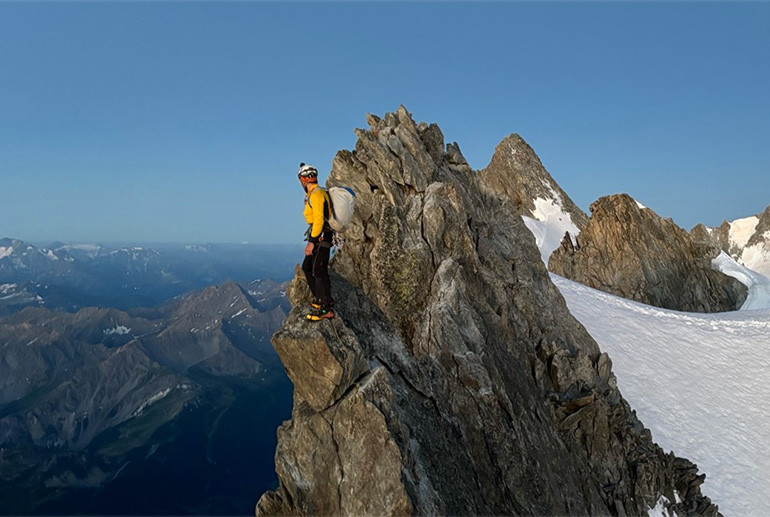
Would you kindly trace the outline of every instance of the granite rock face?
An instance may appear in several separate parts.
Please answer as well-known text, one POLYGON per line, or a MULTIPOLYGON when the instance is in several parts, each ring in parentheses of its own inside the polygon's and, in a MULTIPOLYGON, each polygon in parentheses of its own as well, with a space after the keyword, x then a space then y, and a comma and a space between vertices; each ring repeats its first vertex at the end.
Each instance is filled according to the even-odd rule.
POLYGON ((545 168, 535 152, 519 134, 512 134, 499 143, 488 166, 479 173, 483 186, 488 186, 493 193, 505 195, 521 215, 532 217, 537 211, 535 199, 558 199, 565 213, 569 215, 579 230, 584 228, 588 221, 588 216, 576 205, 545 168))
POLYGON ((381 118, 369 115, 370 130, 359 130, 355 152, 342 151, 336 156, 329 183, 351 186, 358 194, 355 216, 344 245, 333 259, 332 283, 338 317, 314 325, 303 320, 308 298, 299 275, 287 291, 295 308, 272 341, 295 385, 293 417, 279 428, 276 461, 280 487, 263 495, 257 506, 257 515, 322 514, 326 515, 487 514, 526 515, 645 515, 664 495, 680 515, 717 515, 717 509, 699 490, 704 478, 693 464, 659 448, 618 391, 609 358, 570 313, 542 263, 534 240, 509 197, 490 188, 467 164, 455 143, 445 146, 437 125, 416 124, 404 107, 381 118))
POLYGON ((592 218, 577 238, 577 246, 569 239, 564 239, 560 248, 551 255, 548 267, 554 273, 606 292, 658 307, 688 312, 719 312, 735 310, 745 301, 747 290, 740 282, 712 268, 711 261, 720 252, 717 248, 694 239, 670 219, 661 218, 650 209, 642 207, 627 194, 602 197, 591 205, 592 218))

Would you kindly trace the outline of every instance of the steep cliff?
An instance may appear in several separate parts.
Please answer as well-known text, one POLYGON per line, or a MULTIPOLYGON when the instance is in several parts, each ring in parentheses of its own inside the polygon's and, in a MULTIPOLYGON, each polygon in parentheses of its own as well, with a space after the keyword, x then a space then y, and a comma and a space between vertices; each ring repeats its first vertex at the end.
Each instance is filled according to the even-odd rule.
POLYGON ((714 269, 710 261, 718 255, 716 247, 697 242, 671 220, 662 218, 649 208, 642 207, 627 194, 602 197, 591 205, 591 219, 575 241, 564 238, 560 248, 551 255, 548 266, 552 272, 606 292, 659 307, 689 312, 722 312, 738 309, 746 298, 746 287, 736 280, 714 269))
POLYGON ((280 482, 278 489, 261 496, 256 514, 347 514, 358 515, 451 514, 642 515, 664 498, 680 514, 716 515, 717 509, 699 490, 704 477, 691 462, 663 452, 618 392, 609 359, 571 314, 549 277, 532 237, 508 195, 494 191, 468 166, 455 143, 445 146, 438 126, 415 123, 403 107, 381 119, 369 115, 370 130, 359 130, 355 152, 341 151, 335 158, 329 184, 351 185, 359 195, 355 216, 344 245, 333 260, 333 290, 339 317, 316 325, 302 320, 310 296, 299 276, 286 291, 295 307, 272 341, 295 387, 292 418, 279 428, 275 463, 280 482))

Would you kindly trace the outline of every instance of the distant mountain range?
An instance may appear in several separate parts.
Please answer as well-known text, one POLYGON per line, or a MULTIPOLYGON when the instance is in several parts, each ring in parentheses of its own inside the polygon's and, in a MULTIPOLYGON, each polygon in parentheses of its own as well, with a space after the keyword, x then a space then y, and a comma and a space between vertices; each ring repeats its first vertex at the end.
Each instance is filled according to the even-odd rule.
POLYGON ((273 270, 279 280, 291 273, 296 258, 289 248, 225 246, 108 249, 102 246, 57 246, 45 248, 7 239, 0 241, 0 302, 6 315, 0 319, 0 514, 233 514, 252 513, 257 493, 278 483, 272 468, 276 427, 290 415, 292 388, 271 346, 270 337, 288 314, 284 283, 260 275, 273 270), (199 288, 226 278, 248 279, 241 285, 230 281, 199 288))
POLYGON ((292 270, 291 265, 301 257, 301 250, 294 246, 276 246, 235 244, 130 246, 113 248, 95 244, 69 244, 55 243, 49 246, 38 246, 16 239, 0 238, 0 315, 13 313, 27 306, 37 306, 74 311, 87 306, 122 308, 154 306, 190 291, 229 280, 245 284, 258 279, 288 280, 292 270))

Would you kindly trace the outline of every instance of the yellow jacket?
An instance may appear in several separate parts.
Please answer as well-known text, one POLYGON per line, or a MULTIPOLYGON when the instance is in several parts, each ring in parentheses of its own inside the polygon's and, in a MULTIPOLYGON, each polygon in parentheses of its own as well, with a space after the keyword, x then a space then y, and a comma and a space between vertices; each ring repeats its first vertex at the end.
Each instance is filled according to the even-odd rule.
POLYGON ((308 237, 309 242, 317 242, 321 236, 323 232, 330 215, 330 203, 328 194, 325 189, 320 188, 317 183, 310 183, 308 187, 303 214, 308 224, 312 226, 308 237))

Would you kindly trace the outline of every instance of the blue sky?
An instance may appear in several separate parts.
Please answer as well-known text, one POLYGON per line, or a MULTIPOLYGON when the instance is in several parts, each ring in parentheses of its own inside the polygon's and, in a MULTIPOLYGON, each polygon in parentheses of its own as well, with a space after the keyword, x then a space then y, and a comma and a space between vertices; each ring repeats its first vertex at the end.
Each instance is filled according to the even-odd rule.
POLYGON ((324 179, 337 150, 354 148, 356 127, 365 127, 366 112, 381 115, 404 104, 416 120, 439 123, 447 142, 457 141, 473 168, 486 166, 498 141, 516 131, 530 143, 557 181, 584 210, 599 196, 625 191, 687 229, 699 222, 711 225, 761 212, 770 200, 770 3, 639 3, 399 2, 395 3, 139 2, 0 2, 0 235, 32 241, 237 242, 291 243, 303 239, 302 193, 294 175, 299 161, 317 164, 324 179))

